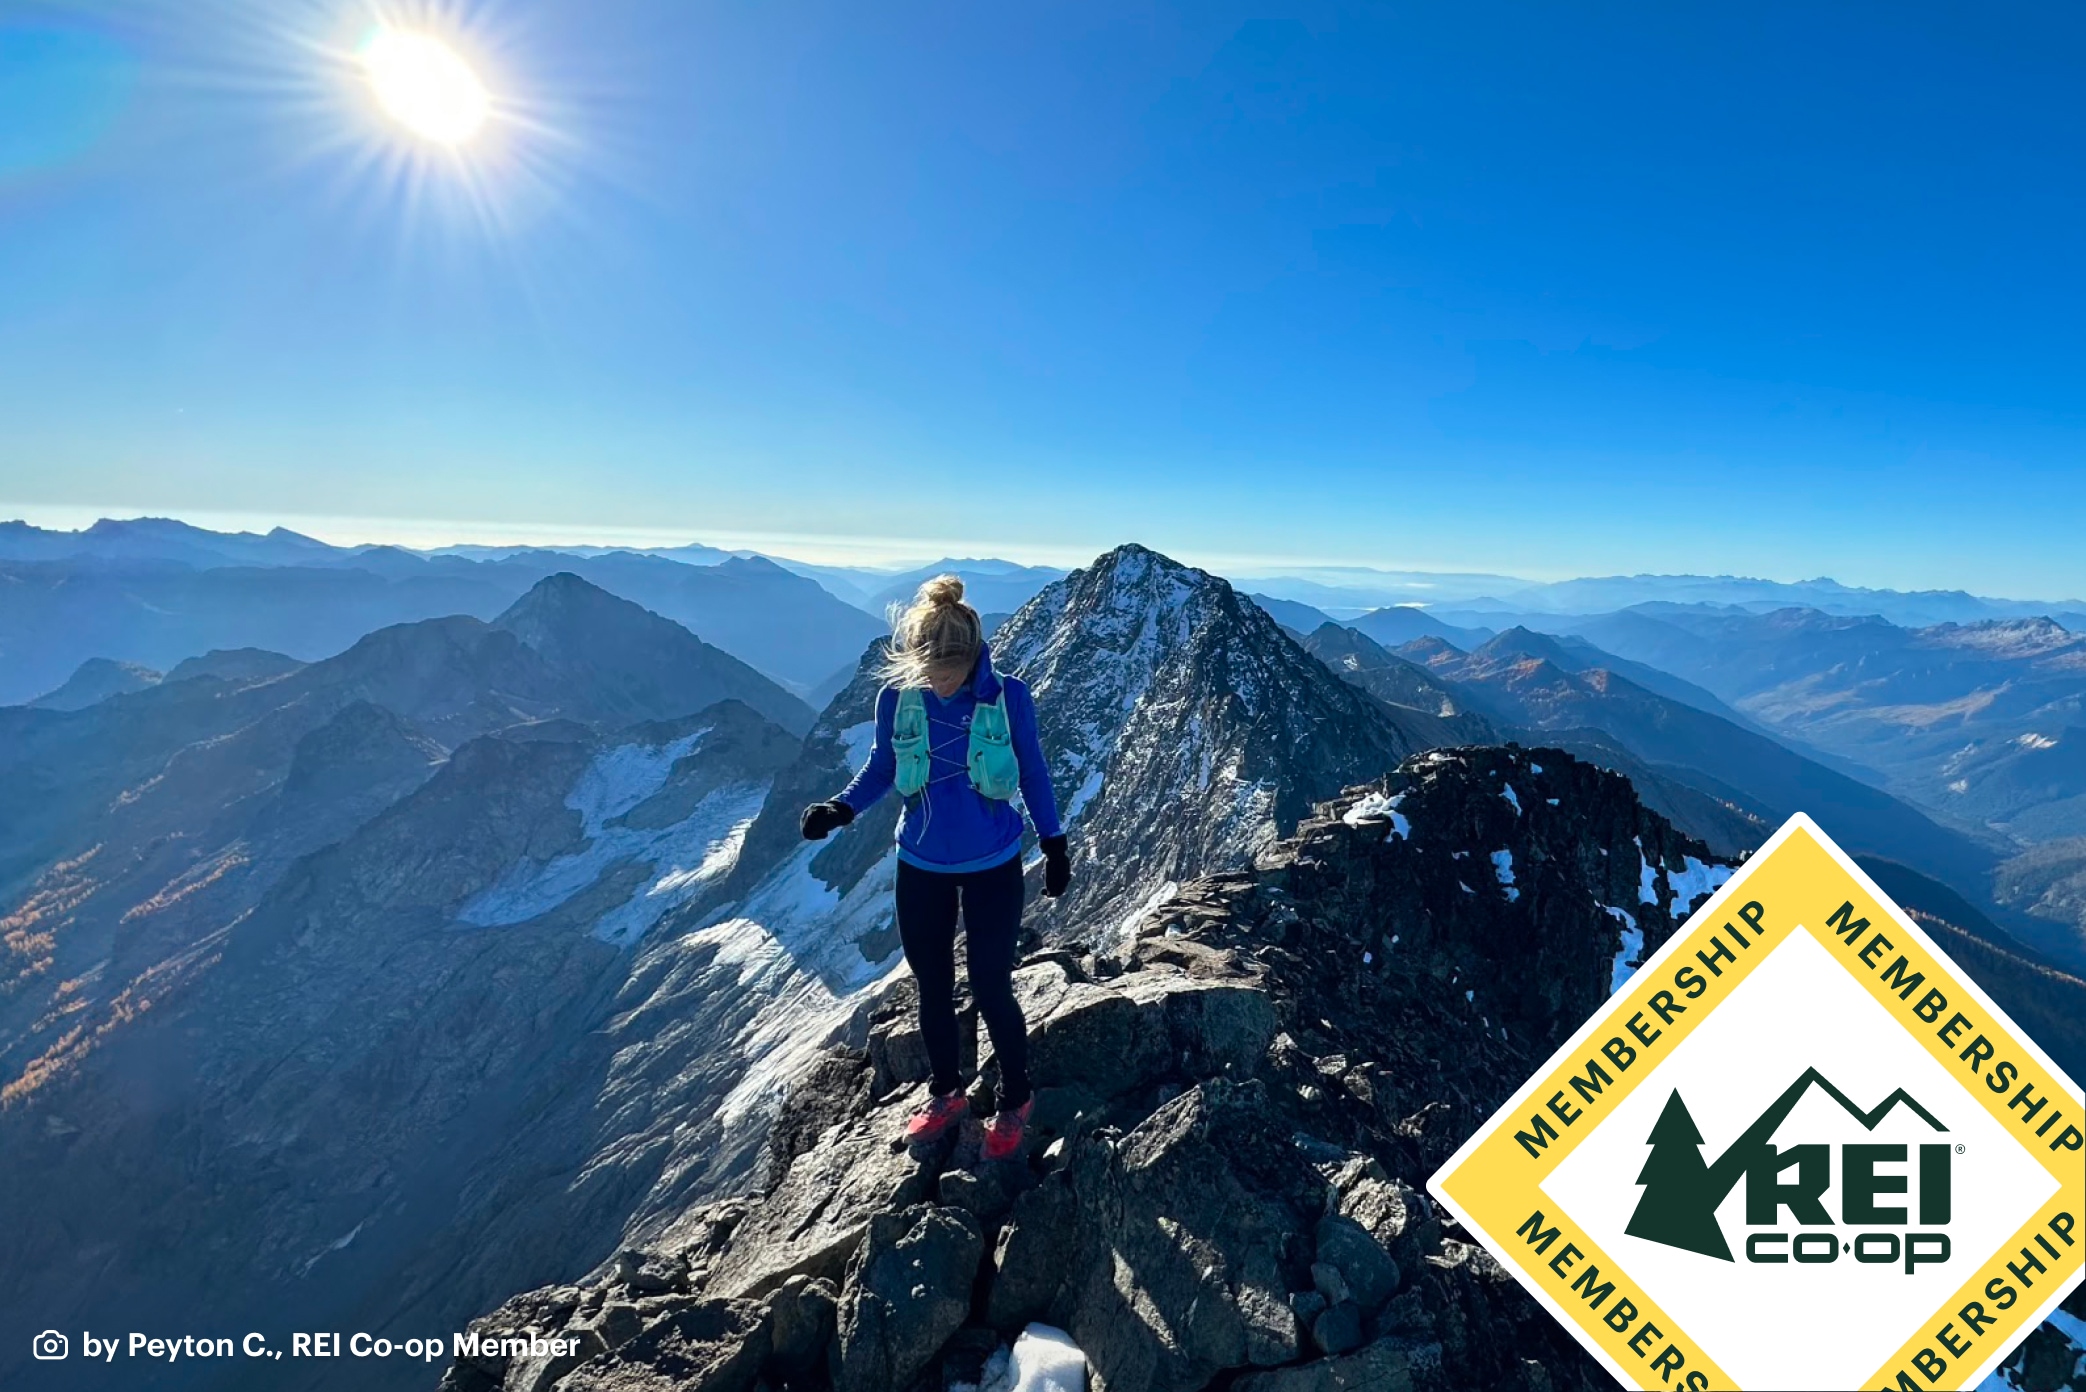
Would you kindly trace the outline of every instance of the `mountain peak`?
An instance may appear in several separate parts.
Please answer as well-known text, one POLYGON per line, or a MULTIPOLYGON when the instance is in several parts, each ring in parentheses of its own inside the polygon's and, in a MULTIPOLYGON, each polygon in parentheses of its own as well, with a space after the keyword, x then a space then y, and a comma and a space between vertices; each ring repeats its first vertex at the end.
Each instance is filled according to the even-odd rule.
POLYGON ((813 712, 775 683, 677 623, 607 591, 568 571, 544 577, 492 622, 491 628, 506 632, 559 668, 585 673, 590 701, 604 715, 624 721, 669 718, 698 710, 724 697, 738 698, 797 735, 810 726, 813 712))
POLYGON ((638 605, 614 595, 571 572, 561 570, 541 579, 491 622, 494 627, 510 631, 536 647, 531 635, 578 622, 608 621, 627 624, 648 619, 657 623, 668 623, 638 605))
POLYGON ((1345 682, 1291 639, 1264 610, 1220 578, 1133 543, 1117 547, 1042 590, 1000 628, 993 643, 1001 669, 1024 676, 1034 691, 1052 773, 1082 854, 1111 871, 1089 877, 1094 886, 1117 880, 1111 903, 1059 904, 1073 916, 1140 899, 1171 879, 1237 864, 1294 826, 1314 802, 1346 785, 1376 777, 1410 753, 1437 743, 1439 722, 1396 711, 1345 682))

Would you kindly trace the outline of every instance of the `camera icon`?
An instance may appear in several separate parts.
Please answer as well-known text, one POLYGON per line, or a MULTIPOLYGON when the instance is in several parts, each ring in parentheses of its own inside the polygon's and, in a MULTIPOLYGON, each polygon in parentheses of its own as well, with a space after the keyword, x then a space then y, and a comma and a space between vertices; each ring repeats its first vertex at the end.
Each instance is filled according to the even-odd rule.
POLYGON ((69 1342, 66 1335, 56 1330, 47 1330, 35 1336, 32 1342, 33 1355, 35 1359, 49 1361, 66 1359, 69 1355, 69 1342))

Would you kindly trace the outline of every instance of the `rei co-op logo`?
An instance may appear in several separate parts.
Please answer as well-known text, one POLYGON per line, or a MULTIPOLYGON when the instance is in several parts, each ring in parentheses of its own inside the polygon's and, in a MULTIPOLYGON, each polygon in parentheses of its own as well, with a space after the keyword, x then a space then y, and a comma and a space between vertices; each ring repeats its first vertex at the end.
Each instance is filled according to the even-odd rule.
POLYGON ((1716 1213, 1725 1198, 1744 1181, 1745 1259, 1758 1263, 1832 1263, 1847 1251, 1864 1264, 1902 1264, 1908 1276, 1921 1264, 1948 1261, 1952 1249, 1946 1229, 1952 1210, 1952 1149, 1947 1142, 1918 1144, 1918 1224, 1929 1231, 1907 1232, 1910 1210, 1880 1198, 1907 1193, 1910 1176, 1889 1170, 1908 1161, 1908 1144, 1841 1143, 1839 1170, 1840 1215, 1837 1220, 1824 1201, 1834 1184, 1833 1145, 1815 1142, 1779 1146, 1771 1138, 1815 1086, 1871 1132, 1901 1105, 1937 1133, 1948 1128, 1901 1088, 1871 1110, 1861 1109, 1813 1067, 1807 1069, 1713 1162, 1702 1156, 1703 1138, 1680 1093, 1674 1090, 1645 1141, 1652 1149, 1636 1182, 1644 1188, 1625 1231, 1628 1235, 1730 1261, 1734 1255, 1716 1213), (1849 1240, 1839 1236, 1838 1223, 1865 1229, 1849 1240), (1805 1229, 1795 1234, 1780 1229, 1785 1217, 1805 1229))
POLYGON ((2086 1246, 2086 1100, 2038 1047, 1805 816, 1784 825, 1433 1177, 1429 1190, 1627 1387, 1690 1389, 1886 1389, 1891 1392, 1974 1387, 2081 1279, 2086 1246))

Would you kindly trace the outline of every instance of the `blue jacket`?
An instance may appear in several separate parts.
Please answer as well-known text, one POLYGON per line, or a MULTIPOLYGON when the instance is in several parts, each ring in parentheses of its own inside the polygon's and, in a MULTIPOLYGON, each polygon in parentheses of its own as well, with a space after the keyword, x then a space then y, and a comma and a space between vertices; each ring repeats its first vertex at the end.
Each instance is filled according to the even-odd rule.
MULTIPOLYGON (((1022 817, 1010 802, 985 798, 971 785, 967 764, 969 722, 978 702, 995 702, 1004 689, 1012 744, 1020 765, 1022 801, 1042 838, 1062 834, 1029 688, 1019 679, 994 673, 989 647, 984 647, 968 684, 945 702, 931 690, 922 692, 929 727, 930 771, 928 785, 907 800, 896 831, 900 860, 929 870, 958 873, 994 867, 1020 853, 1022 817)), ((898 689, 886 686, 876 699, 874 740, 867 762, 837 798, 860 815, 894 786, 896 767, 892 741, 898 689)))

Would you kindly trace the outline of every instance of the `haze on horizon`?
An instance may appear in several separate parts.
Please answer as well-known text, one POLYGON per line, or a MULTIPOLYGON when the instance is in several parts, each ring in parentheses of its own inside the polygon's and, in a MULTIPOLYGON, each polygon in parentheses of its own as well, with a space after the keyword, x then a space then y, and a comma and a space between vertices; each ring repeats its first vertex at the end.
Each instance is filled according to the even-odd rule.
POLYGON ((2080 227, 2086 117, 2072 96, 2084 16, 1921 7, 1566 10, 1478 5, 1410 15, 1336 3, 1289 9, 1078 5, 1025 15, 938 4, 896 23, 876 12, 427 0, 414 13, 483 79, 486 103, 437 151, 385 119, 358 67, 368 15, 359 4, 87 3, 17 7, 0 32, 0 514, 67 528, 104 516, 172 515, 212 527, 288 526, 332 541, 713 543, 858 564, 964 553, 1072 565, 1129 535, 1200 565, 1342 564, 1557 578, 1637 572, 1731 574, 2053 599, 2085 594, 2080 227))

